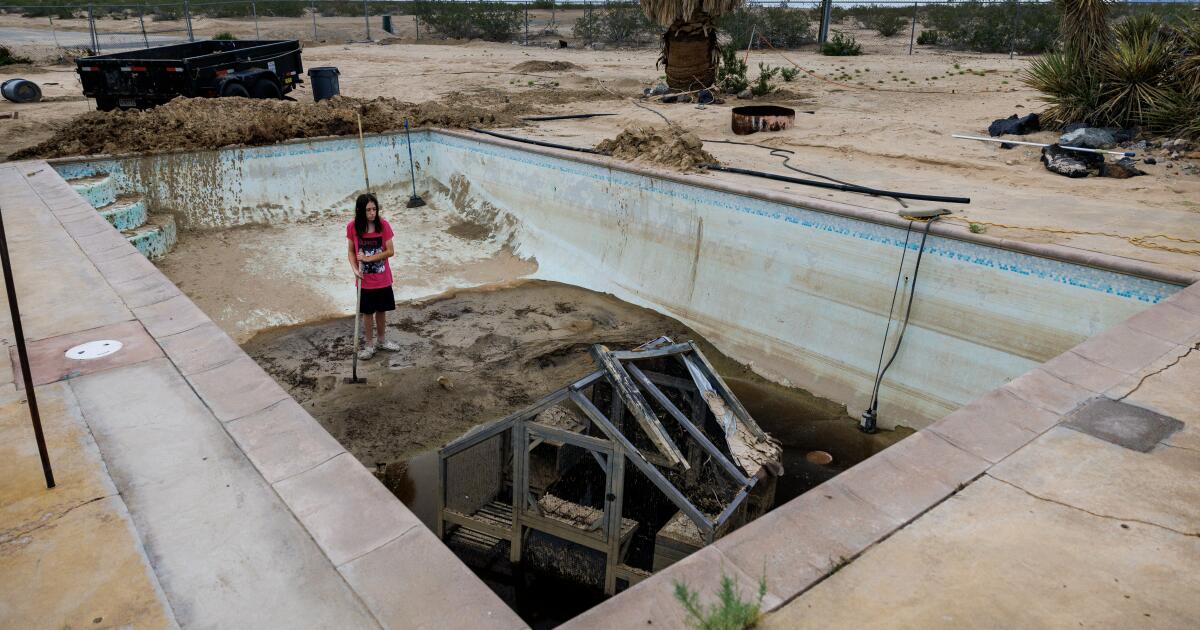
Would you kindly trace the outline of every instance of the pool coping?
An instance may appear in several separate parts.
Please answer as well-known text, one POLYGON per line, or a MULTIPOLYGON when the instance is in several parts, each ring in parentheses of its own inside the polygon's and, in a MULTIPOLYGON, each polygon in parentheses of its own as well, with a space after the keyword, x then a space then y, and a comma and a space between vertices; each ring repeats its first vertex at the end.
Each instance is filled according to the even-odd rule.
MULTIPOLYGON (((749 183, 739 184, 720 177, 681 172, 615 158, 533 145, 455 129, 425 127, 414 130, 419 134, 434 133, 571 161, 635 175, 666 180, 707 189, 903 229, 911 223, 896 213, 859 207, 800 194, 758 188, 749 183)), ((934 222, 929 229, 930 234, 946 238, 1168 283, 1185 287, 1200 281, 1200 271, 1189 272, 1166 268, 1158 264, 1060 245, 1032 243, 971 232, 968 227, 944 222, 934 222)), ((164 151, 150 154, 131 153, 65 157, 45 160, 50 165, 109 160, 135 159, 150 156, 190 154, 228 150, 338 141, 345 140, 347 136, 321 136, 291 139, 271 145, 232 145, 220 148, 164 151)), ((364 138, 399 136, 403 132, 364 133, 364 138)))
MULTIPOLYGON (((1049 245, 1025 244, 973 234, 953 226, 935 225, 934 234, 1189 286, 1174 295, 992 391, 830 481, 568 622, 564 627, 625 627, 651 619, 658 625, 681 625, 669 581, 684 577, 708 591, 722 572, 731 572, 745 590, 753 590, 760 562, 772 554, 838 549, 830 563, 817 562, 818 554, 794 563, 790 573, 770 576, 766 610, 777 609, 978 478, 988 469, 1057 424, 1075 407, 1094 396, 1121 397, 1136 389, 1146 375, 1196 348, 1200 337, 1200 286, 1198 274, 1168 272, 1147 263, 1049 245)), ((436 539, 426 528, 410 524, 411 513, 347 452, 288 395, 238 347, 224 345, 219 329, 204 339, 178 345, 163 341, 163 350, 234 438, 241 449, 383 626, 405 625, 403 596, 385 589, 369 590, 370 583, 428 581, 437 572, 454 581, 455 589, 487 599, 496 597, 462 563, 428 562, 429 545, 436 539), (273 414, 304 425, 285 449, 266 449, 234 434, 233 426, 254 417, 278 422, 273 414), (378 547, 346 540, 347 533, 361 534, 365 512, 380 515, 371 525, 396 529, 397 535, 378 547), (202 369, 186 366, 196 342, 222 345, 229 361, 202 369), (300 471, 278 471, 297 453, 335 453, 300 471)), ((785 193, 779 193, 597 158, 455 132, 440 132, 615 169, 899 227, 908 225, 901 217, 785 193)), ((184 295, 180 293, 158 303, 131 309, 156 341, 214 324, 184 295), (178 317, 183 317, 189 327, 179 331, 178 317)), ((121 284, 122 261, 134 262, 132 246, 90 236, 75 240, 123 300, 144 296, 144 283, 121 284)), ((425 614, 445 614, 444 627, 474 627, 479 618, 463 619, 480 604, 423 601, 425 614)), ((151 275, 158 281, 172 284, 155 268, 151 275)), ((515 615, 506 609, 500 614, 510 625, 515 615)), ((78 162, 81 158, 62 158, 55 162, 78 162)), ((77 204, 63 212, 79 212, 77 204)))

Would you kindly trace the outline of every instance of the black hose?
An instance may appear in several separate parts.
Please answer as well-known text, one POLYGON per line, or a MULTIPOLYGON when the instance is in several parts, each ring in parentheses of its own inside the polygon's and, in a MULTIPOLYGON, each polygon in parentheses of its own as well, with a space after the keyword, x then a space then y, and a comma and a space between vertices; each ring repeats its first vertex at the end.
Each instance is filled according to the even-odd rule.
POLYGON ((729 167, 713 164, 703 164, 704 169, 761 177, 767 179, 821 188, 886 197, 946 203, 969 204, 971 198, 961 197, 954 197, 889 191, 854 185, 830 183, 796 178, 734 167, 729 167))
POLYGON ((521 120, 526 121, 548 121, 574 119, 583 119, 595 117, 610 116, 617 115, 613 113, 590 113, 586 114, 555 115, 535 116, 522 117, 521 120))
POLYGON ((603 155, 609 155, 608 153, 589 148, 572 146, 518 137, 491 131, 470 127, 469 130, 475 132, 507 140, 551 148, 561 149, 592 154, 603 155))
POLYGON ((868 408, 872 408, 877 398, 880 379, 880 374, 883 370, 883 364, 890 327, 893 320, 894 307, 899 293, 900 282, 904 269, 912 228, 912 221, 908 221, 905 240, 902 249, 902 256, 897 272, 892 299, 889 308, 888 319, 877 365, 874 383, 868 408))

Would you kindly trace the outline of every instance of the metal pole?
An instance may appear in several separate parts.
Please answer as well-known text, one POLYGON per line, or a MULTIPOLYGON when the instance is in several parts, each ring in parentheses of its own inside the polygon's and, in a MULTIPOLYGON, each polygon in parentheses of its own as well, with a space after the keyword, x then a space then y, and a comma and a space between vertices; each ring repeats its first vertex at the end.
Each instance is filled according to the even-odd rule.
POLYGON ((918 5, 914 1, 913 12, 911 20, 911 27, 910 40, 909 55, 913 54, 915 39, 915 30, 918 18, 918 5))
POLYGON ((527 1, 524 5, 524 24, 525 30, 524 41, 524 45, 528 47, 529 41, 529 5, 527 1))
POLYGON ((1017 27, 1019 14, 1020 0, 1014 0, 1014 6, 1012 24, 1010 30, 1010 59, 1014 58, 1016 53, 1015 48, 1017 27))
POLYGON ((100 55, 100 47, 98 37, 95 26, 94 12, 92 3, 89 3, 87 8, 88 12, 88 21, 92 44, 93 54, 100 55))
POLYGON ((145 47, 149 48, 148 37, 145 29, 144 20, 144 5, 139 6, 139 7, 139 21, 141 32, 142 33, 145 47))
POLYGON ((822 0, 822 15, 819 30, 818 43, 823 45, 827 42, 831 17, 832 4, 832 0, 822 0))
POLYGON ((52 33, 52 37, 55 43, 55 48, 61 48, 61 47, 57 39, 55 30, 53 22, 53 15, 48 16, 49 20, 50 28, 52 33))
POLYGON ((185 23, 189 41, 194 43, 194 35, 192 25, 190 10, 190 5, 188 0, 184 0, 183 7, 184 5, 184 11, 185 23))
POLYGON ((415 36, 414 41, 419 43, 419 30, 420 28, 419 19, 415 14, 414 17, 415 36))
POLYGON ((4 227, 1 212, 0 214, 0 261, 3 267, 3 272, 12 323, 21 371, 28 402, 29 411, 46 483, 48 489, 56 486, 42 428, 38 405, 29 366, 29 361, 23 331, 4 227))
POLYGON ((315 0, 310 0, 310 11, 312 16, 313 34, 313 39, 315 42, 318 38, 317 25, 317 12, 315 2, 315 0))
POLYGON ((366 41, 373 41, 371 37, 370 29, 369 12, 368 0, 363 0, 364 12, 364 16, 366 32, 366 41))
POLYGON ((256 33, 256 39, 262 40, 259 29, 259 23, 257 13, 255 0, 251 0, 252 15, 254 20, 256 33))

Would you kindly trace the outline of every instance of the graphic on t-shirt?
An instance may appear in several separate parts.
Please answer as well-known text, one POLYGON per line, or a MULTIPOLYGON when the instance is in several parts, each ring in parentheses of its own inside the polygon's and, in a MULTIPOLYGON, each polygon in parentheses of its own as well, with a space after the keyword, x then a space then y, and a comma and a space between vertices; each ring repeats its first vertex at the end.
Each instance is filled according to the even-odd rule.
MULTIPOLYGON (((371 256, 380 254, 383 250, 383 239, 380 237, 360 237, 359 242, 360 248, 365 256, 371 256)), ((368 262, 363 262, 363 274, 376 274, 385 272, 385 261, 383 260, 368 262)))

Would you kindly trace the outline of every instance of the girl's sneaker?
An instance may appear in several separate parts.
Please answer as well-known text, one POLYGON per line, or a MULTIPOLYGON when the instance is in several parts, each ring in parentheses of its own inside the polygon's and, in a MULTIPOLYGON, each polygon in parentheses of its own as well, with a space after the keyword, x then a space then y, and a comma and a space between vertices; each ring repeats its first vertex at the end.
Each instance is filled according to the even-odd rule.
POLYGON ((379 344, 379 348, 386 351, 393 352, 399 351, 400 347, 398 343, 390 340, 386 340, 379 344))
POLYGON ((361 360, 367 360, 373 357, 376 351, 375 345, 366 345, 359 351, 358 358, 361 360))

